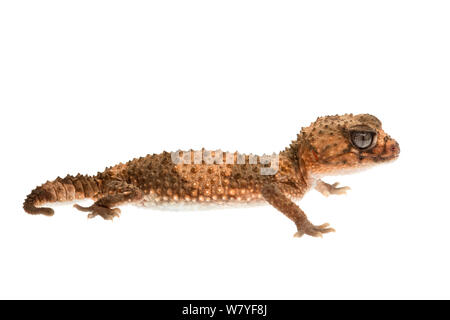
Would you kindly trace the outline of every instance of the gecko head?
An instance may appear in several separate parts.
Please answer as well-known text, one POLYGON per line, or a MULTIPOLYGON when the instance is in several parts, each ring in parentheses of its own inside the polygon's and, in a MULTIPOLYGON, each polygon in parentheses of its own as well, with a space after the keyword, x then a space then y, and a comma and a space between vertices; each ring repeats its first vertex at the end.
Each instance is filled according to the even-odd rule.
POLYGON ((315 175, 340 174, 349 173, 378 164, 392 161, 398 158, 400 151, 399 144, 387 134, 383 131, 381 122, 374 116, 367 114, 352 115, 352 113, 340 116, 332 116, 320 117, 308 127, 303 129, 299 136, 301 141, 300 156, 307 171, 315 175))

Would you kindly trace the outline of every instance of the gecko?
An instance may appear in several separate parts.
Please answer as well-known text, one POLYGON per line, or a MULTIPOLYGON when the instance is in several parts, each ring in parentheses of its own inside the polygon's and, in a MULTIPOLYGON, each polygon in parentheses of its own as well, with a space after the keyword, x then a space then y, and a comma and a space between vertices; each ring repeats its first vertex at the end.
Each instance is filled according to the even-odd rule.
POLYGON ((297 229, 295 237, 306 235, 322 238, 322 234, 336 231, 327 223, 316 225, 312 224, 297 203, 309 190, 314 189, 326 196, 346 194, 350 187, 338 187, 338 183, 328 184, 321 179, 326 176, 351 173, 383 163, 391 162, 399 157, 400 149, 399 144, 382 129, 382 123, 375 116, 368 114, 346 114, 320 117, 309 126, 301 129, 296 138, 284 150, 273 156, 268 168, 268 162, 257 158, 253 155, 242 155, 238 153, 223 153, 219 150, 207 153, 204 149, 200 152, 191 150, 183 152, 153 154, 109 167, 93 176, 79 174, 75 176, 70 175, 47 182, 35 188, 26 198, 22 207, 28 214, 52 216, 55 211, 51 208, 41 206, 47 203, 93 199, 94 203, 86 207, 74 204, 75 209, 88 213, 88 218, 101 217, 109 221, 119 216, 121 211, 118 206, 126 204, 132 204, 156 208, 170 208, 174 206, 185 208, 190 206, 206 208, 211 206, 269 204, 282 213, 294 223, 297 229))

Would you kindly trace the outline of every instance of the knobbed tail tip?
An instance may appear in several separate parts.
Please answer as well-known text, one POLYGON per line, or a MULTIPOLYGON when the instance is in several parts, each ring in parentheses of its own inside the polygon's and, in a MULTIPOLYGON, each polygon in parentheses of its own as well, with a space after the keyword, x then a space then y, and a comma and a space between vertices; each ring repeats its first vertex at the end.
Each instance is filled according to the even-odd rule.
POLYGON ((23 205, 23 208, 27 213, 35 215, 38 214, 42 214, 48 216, 53 216, 55 211, 51 208, 45 207, 36 207, 34 202, 34 198, 30 195, 31 196, 28 196, 23 205))

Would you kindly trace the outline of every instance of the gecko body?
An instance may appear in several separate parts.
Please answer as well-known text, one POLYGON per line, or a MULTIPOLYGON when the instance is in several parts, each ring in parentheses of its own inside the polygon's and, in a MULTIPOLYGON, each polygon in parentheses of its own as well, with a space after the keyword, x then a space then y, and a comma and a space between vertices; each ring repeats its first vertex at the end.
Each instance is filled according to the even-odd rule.
POLYGON ((54 215, 53 208, 39 207, 45 203, 71 201, 88 198, 95 200, 91 206, 85 207, 75 204, 75 208, 88 213, 89 219, 98 216, 108 220, 119 216, 120 210, 117 206, 129 203, 147 207, 154 207, 163 209, 182 208, 205 208, 270 204, 294 222, 297 228, 296 236, 308 235, 318 236, 335 230, 327 224, 313 225, 295 202, 301 199, 306 192, 313 188, 327 196, 331 194, 344 194, 349 188, 323 182, 321 178, 328 175, 346 174, 397 159, 400 151, 398 143, 383 131, 381 123, 376 117, 368 114, 347 115, 320 117, 309 126, 302 129, 295 140, 284 150, 272 157, 271 165, 276 163, 276 169, 269 172, 264 172, 268 167, 267 161, 255 161, 254 156, 216 151, 209 152, 208 156, 214 160, 198 157, 206 155, 205 150, 184 152, 181 162, 178 152, 174 153, 165 152, 158 154, 149 155, 110 167, 94 176, 79 175, 62 178, 47 182, 33 190, 25 200, 23 207, 26 212, 34 214, 54 215))

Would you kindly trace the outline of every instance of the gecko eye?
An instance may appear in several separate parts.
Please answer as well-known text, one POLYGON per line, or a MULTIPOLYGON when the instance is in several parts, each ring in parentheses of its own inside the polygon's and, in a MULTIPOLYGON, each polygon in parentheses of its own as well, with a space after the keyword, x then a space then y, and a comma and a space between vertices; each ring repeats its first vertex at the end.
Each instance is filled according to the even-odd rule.
POLYGON ((352 142, 357 148, 362 149, 366 149, 373 145, 373 143, 375 139, 375 134, 374 132, 366 131, 354 131, 352 132, 351 133, 351 140, 352 142))

